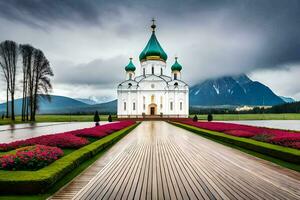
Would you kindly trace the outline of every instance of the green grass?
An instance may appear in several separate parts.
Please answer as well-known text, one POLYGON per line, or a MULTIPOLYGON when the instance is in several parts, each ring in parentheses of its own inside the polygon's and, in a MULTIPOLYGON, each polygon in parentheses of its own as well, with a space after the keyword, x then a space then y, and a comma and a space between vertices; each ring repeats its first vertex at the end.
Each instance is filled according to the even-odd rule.
POLYGON ((218 132, 206 130, 183 124, 177 123, 171 123, 174 125, 192 132, 202 136, 206 138, 222 144, 242 151, 249 154, 277 164, 284 167, 297 171, 300 171, 300 150, 295 149, 267 143, 254 140, 253 139, 237 137, 218 132))
MULTIPOLYGON (((37 124, 39 122, 93 122, 93 115, 38 115, 36 116, 36 120, 37 124)), ((25 123, 31 123, 22 121, 20 116, 16 116, 16 120, 14 121, 9 120, 11 119, 0 119, 0 125, 16 124, 25 123)), ((107 121, 108 117, 108 115, 100 115, 100 120, 103 121, 107 121)), ((114 120, 116 117, 116 116, 112 116, 114 120)))
MULTIPOLYGON (((247 120, 300 120, 300 113, 285 113, 283 114, 213 114, 214 121, 215 120, 220 121, 224 121, 247 120)), ((197 115, 199 120, 207 120, 207 115, 203 115, 201 114, 202 115, 197 115)), ((194 117, 194 115, 190 115, 190 118, 194 117)))
MULTIPOLYGON (((300 120, 300 113, 286 113, 284 114, 213 114, 214 120, 228 121, 231 120, 300 120)), ((36 122, 93 122, 93 115, 37 115, 36 118, 36 122)), ((25 122, 21 121, 21 117, 17 116, 15 121, 13 122, 9 119, 0 119, 0 125, 16 124, 25 123, 31 123, 29 122, 25 122)), ((100 117, 101 121, 107 121, 108 115, 101 115, 100 117)), ((207 115, 197 115, 200 120, 205 120, 207 119, 207 115)), ((116 116, 114 114, 113 119, 116 119, 116 116)), ((195 115, 190 115, 191 118, 195 115)))
POLYGON ((22 193, 22 195, 13 195, 1 196, 1 198, 6 199, 45 199, 45 197, 50 196, 60 188, 71 180, 83 170, 100 157, 105 149, 113 144, 137 126, 137 124, 116 132, 79 149, 73 151, 69 149, 64 149, 64 151, 67 155, 56 161, 50 165, 39 170, 35 171, 10 171, 0 170, 0 192, 3 193, 9 191, 15 193, 15 192, 22 193), (41 191, 38 193, 44 193, 41 195, 30 195, 31 193, 35 194, 37 191, 41 191))

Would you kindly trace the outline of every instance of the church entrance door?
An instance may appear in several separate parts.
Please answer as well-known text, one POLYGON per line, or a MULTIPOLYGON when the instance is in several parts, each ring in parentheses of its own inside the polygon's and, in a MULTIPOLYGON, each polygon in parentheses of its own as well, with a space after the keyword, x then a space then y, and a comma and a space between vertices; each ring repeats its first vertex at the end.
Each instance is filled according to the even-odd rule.
POLYGON ((149 104, 148 109, 149 109, 148 113, 150 114, 148 115, 156 115, 157 113, 156 114, 157 110, 157 105, 153 103, 151 104, 149 104))
POLYGON ((155 115, 155 107, 151 107, 150 110, 150 115, 155 115))

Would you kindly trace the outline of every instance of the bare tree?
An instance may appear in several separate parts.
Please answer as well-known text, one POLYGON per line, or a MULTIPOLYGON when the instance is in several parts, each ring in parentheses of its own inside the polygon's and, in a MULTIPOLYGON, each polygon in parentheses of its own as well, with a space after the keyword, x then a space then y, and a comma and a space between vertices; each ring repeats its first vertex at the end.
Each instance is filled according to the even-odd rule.
POLYGON ((0 64, 5 78, 7 83, 7 109, 6 113, 8 117, 8 92, 10 93, 11 101, 11 119, 15 121, 14 106, 14 97, 15 93, 17 64, 18 54, 18 46, 16 42, 7 40, 1 43, 0 44, 0 64))
POLYGON ((20 50, 22 57, 22 61, 23 65, 22 70, 23 68, 23 89, 22 108, 22 119, 23 121, 28 120, 29 110, 30 105, 29 103, 33 100, 29 98, 33 96, 31 95, 30 94, 30 80, 31 80, 33 57, 35 48, 30 45, 26 44, 24 45, 20 45, 20 50))
POLYGON ((52 89, 52 85, 50 79, 53 75, 54 75, 49 62, 41 50, 35 50, 34 52, 33 73, 33 84, 34 82, 33 89, 33 94, 31 118, 32 121, 35 121, 35 117, 37 109, 38 109, 39 97, 43 97, 48 99, 49 101, 51 97, 47 94, 50 92, 48 91, 52 89))
POLYGON ((2 69, 3 75, 5 79, 6 83, 6 118, 10 117, 9 116, 9 103, 8 105, 9 97, 9 87, 10 79, 8 71, 8 59, 6 51, 5 43, 3 41, 0 45, 0 65, 2 69))

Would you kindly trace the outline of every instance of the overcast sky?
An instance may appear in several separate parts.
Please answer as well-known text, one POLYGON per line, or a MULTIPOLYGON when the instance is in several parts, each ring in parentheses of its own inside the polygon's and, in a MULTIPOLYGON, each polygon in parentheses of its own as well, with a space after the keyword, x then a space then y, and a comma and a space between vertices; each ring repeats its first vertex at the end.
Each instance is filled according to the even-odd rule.
MULTIPOLYGON (((53 86, 53 94, 85 98, 93 97, 111 99, 116 98, 116 85, 125 79, 124 66, 128 63, 128 59, 131 55, 139 73, 139 66, 138 56, 146 44, 151 34, 150 26, 152 17, 156 18, 157 29, 156 33, 159 41, 169 57, 167 62, 169 67, 173 64, 175 55, 179 56, 179 62, 183 65, 182 76, 185 81, 191 85, 207 79, 225 75, 244 73, 268 86, 277 94, 292 97, 300 101, 300 1, 296 0, 218 0, 197 0, 143 1, 139 0, 133 1, 111 1, 39 0, 0 0, 0 41, 7 40, 13 40, 21 44, 31 44, 35 47, 43 50, 49 60, 54 71, 53 86)), ((5 91, 4 82, 0 81, 0 101, 5 100, 5 91)))

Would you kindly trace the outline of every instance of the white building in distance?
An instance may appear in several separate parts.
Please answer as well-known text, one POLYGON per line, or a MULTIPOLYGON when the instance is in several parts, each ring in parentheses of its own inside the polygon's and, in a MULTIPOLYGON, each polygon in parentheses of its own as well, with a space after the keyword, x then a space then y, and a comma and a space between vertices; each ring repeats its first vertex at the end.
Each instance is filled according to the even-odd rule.
POLYGON ((141 74, 135 74, 136 68, 132 61, 131 57, 129 63, 125 68, 126 74, 126 80, 119 84, 117 89, 118 103, 118 107, 117 112, 118 118, 133 118, 156 117, 184 118, 188 117, 189 111, 189 101, 188 97, 189 93, 189 87, 185 82, 181 80, 181 75, 182 67, 178 62, 177 57, 175 57, 175 61, 171 68, 171 74, 167 75, 165 74, 167 67, 166 62, 168 57, 160 45, 156 37, 155 32, 156 25, 155 25, 153 20, 151 36, 146 46, 139 56, 141 68, 141 74))

